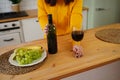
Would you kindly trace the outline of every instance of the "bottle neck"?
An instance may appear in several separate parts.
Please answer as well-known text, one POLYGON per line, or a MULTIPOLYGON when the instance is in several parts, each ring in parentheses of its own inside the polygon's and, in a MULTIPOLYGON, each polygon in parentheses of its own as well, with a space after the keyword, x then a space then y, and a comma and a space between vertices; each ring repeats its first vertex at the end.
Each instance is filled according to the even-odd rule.
POLYGON ((52 14, 48 14, 48 24, 53 24, 52 19, 52 14))
POLYGON ((51 24, 53 24, 52 19, 48 19, 48 23, 51 24))

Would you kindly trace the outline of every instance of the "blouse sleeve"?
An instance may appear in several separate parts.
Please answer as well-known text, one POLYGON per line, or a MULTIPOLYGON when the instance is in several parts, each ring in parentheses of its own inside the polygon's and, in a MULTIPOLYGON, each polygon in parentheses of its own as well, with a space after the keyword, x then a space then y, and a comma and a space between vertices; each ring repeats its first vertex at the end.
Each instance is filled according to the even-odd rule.
POLYGON ((47 23, 47 14, 45 8, 43 4, 44 4, 43 0, 38 0, 38 19, 41 27, 44 31, 44 29, 47 23))
POLYGON ((74 6, 73 7, 70 20, 70 27, 74 27, 72 26, 79 27, 81 30, 82 26, 82 0, 74 0, 76 1, 74 6))

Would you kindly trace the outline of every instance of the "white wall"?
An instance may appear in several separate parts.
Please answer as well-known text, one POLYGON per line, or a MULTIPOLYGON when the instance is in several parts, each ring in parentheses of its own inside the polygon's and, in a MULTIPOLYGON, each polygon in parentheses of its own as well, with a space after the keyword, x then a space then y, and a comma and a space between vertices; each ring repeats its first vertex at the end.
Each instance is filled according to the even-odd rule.
POLYGON ((110 64, 100 67, 87 71, 82 73, 71 76, 63 79, 61 80, 120 80, 120 61, 116 61, 118 62, 114 62, 110 64))
MULTIPOLYGON (((23 10, 36 9, 37 9, 37 0, 22 0, 20 4, 20 9, 23 10)), ((0 0, 0 13, 5 12, 13 11, 11 9, 11 2, 8 0, 0 0)))

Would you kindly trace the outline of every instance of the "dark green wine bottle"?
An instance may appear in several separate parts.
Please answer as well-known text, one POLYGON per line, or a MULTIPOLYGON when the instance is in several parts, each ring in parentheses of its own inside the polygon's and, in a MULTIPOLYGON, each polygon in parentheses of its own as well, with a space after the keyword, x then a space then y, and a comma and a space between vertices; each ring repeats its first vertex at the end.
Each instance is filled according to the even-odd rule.
POLYGON ((47 24, 48 28, 47 41, 48 47, 48 51, 50 54, 54 54, 57 53, 57 49, 58 51, 57 46, 57 42, 56 29, 54 25, 53 26, 52 18, 52 14, 48 14, 48 26, 47 24))

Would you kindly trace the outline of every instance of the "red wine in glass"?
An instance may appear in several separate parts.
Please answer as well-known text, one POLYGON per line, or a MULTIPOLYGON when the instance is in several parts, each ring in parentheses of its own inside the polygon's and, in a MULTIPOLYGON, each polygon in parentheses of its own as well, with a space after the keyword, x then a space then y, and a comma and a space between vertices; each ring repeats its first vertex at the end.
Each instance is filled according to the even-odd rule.
POLYGON ((72 35, 71 33, 72 37, 72 39, 75 41, 81 41, 83 39, 84 33, 83 31, 77 30, 76 31, 72 31, 72 35))

